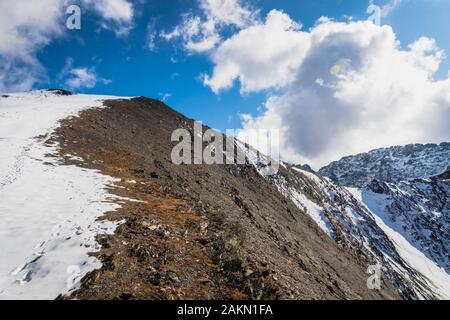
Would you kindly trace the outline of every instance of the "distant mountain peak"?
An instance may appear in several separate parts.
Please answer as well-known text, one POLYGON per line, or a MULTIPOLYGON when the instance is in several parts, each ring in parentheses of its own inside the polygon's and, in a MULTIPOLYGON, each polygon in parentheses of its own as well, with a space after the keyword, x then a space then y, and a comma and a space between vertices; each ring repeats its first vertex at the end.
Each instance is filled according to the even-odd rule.
POLYGON ((411 179, 424 178, 441 174, 450 168, 450 143, 444 142, 440 144, 412 144, 404 146, 397 146, 378 149, 363 153, 351 156, 347 156, 324 167, 317 172, 321 175, 325 176, 342 185, 352 187, 361 187, 375 179, 387 182, 395 182, 407 179, 411 179))
POLYGON ((311 168, 308 164, 295 164, 297 165, 293 165, 292 167, 298 169, 308 172, 316 174, 316 171, 311 168))

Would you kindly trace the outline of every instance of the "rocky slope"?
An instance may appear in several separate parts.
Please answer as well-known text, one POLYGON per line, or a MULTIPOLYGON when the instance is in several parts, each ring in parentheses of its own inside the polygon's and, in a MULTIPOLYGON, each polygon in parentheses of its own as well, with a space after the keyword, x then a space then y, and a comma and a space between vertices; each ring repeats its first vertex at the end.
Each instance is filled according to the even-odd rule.
POLYGON ((418 144, 378 149, 366 153, 345 157, 322 168, 318 172, 319 175, 325 176, 342 185, 352 187, 361 187, 375 179, 387 182, 394 182, 406 179, 426 178, 441 174, 450 168, 450 143, 442 143, 438 145, 434 144, 428 144, 424 145, 418 144))
MULTIPOLYGON (((21 187, 23 200, 40 205, 34 213, 53 212, 64 219, 64 210, 53 208, 54 198, 46 190, 65 190, 73 195, 62 194, 57 201, 69 204, 72 211, 85 219, 86 228, 91 228, 101 211, 90 212, 98 201, 111 203, 110 209, 95 224, 114 224, 110 232, 96 232, 96 242, 89 238, 83 228, 72 228, 72 222, 67 225, 73 233, 56 230, 57 247, 50 240, 22 271, 32 272, 29 281, 11 284, 33 289, 36 274, 44 275, 49 266, 43 263, 55 247, 65 248, 66 255, 76 248, 92 251, 88 260, 98 268, 87 274, 76 274, 72 280, 79 284, 68 292, 60 291, 62 299, 398 299, 430 299, 449 298, 448 251, 448 176, 402 183, 400 187, 393 184, 374 182, 365 189, 348 189, 308 171, 281 163, 279 172, 271 172, 268 165, 273 161, 235 139, 236 155, 245 156, 246 164, 213 165, 175 165, 171 160, 172 147, 171 134, 175 129, 184 128, 194 136, 192 121, 156 100, 144 98, 85 97, 57 91, 51 93, 35 92, 32 96, 4 97, 2 103, 13 117, 25 110, 24 101, 35 99, 26 115, 39 118, 39 111, 60 107, 58 117, 49 112, 48 130, 40 135, 37 128, 25 142, 25 151, 37 144, 42 151, 38 159, 30 153, 28 171, 51 172, 55 170, 72 169, 63 180, 49 176, 38 189, 25 189, 14 180, 0 191, 0 196, 12 186, 21 187), (72 204, 74 196, 87 197, 87 186, 79 186, 76 181, 78 175, 93 173, 98 181, 109 181, 89 202, 72 204), (381 265, 381 286, 379 290, 368 289, 368 266, 381 265), (20 109, 11 108, 11 101, 16 101, 20 109), (418 212, 410 217, 409 211, 418 212)), ((15 217, 13 209, 5 218, 13 226, 15 217)), ((14 238, 10 238, 11 248, 3 248, 14 252, 14 238)), ((87 257, 77 253, 77 259, 87 261, 87 257)), ((59 277, 55 277, 55 288, 61 285, 59 277)), ((0 136, 12 145, 16 140, 0 136)), ((40 231, 45 233, 46 225, 39 224, 40 231)), ((65 269, 64 261, 58 261, 57 265, 65 269)), ((44 276, 39 285, 46 285, 44 276)), ((91 183, 92 189, 101 188, 91 183)))
POLYGON ((62 122, 55 136, 63 154, 72 154, 84 159, 83 166, 99 170, 105 174, 121 179, 122 183, 111 189, 118 196, 132 198, 139 201, 121 203, 121 208, 107 215, 112 220, 125 220, 113 236, 102 236, 98 239, 103 249, 96 255, 104 265, 83 279, 80 290, 73 292, 69 298, 94 299, 132 298, 137 299, 259 299, 263 298, 300 299, 394 299, 402 297, 385 276, 382 290, 369 290, 366 285, 366 262, 337 244, 319 228, 311 218, 290 199, 279 193, 277 187, 260 175, 253 165, 174 165, 170 157, 173 144, 170 140, 173 130, 180 128, 192 130, 193 122, 156 100, 137 98, 130 100, 107 101, 107 108, 88 110, 62 122))
POLYGON ((382 182, 375 180, 363 189, 363 201, 375 212, 382 217, 399 233, 405 236, 408 241, 448 273, 450 273, 449 247, 450 235, 450 181, 448 177, 449 171, 442 175, 426 179, 405 180, 395 184, 382 182))
MULTIPOLYGON (((448 219, 446 188, 438 183, 419 199, 424 203, 428 201, 429 215, 417 218, 414 225, 429 237, 417 240, 422 246, 418 248, 409 235, 414 236, 413 230, 400 232, 390 224, 373 204, 388 204, 393 208, 399 207, 388 200, 368 202, 368 189, 348 189, 308 171, 282 164, 278 172, 271 174, 268 165, 272 160, 236 140, 237 153, 243 153, 247 160, 247 165, 174 165, 170 159, 171 148, 170 135, 176 128, 185 128, 192 132, 193 122, 174 112, 166 106, 154 100, 141 98, 128 101, 109 101, 106 109, 83 112, 80 117, 63 124, 57 132, 64 152, 79 155, 90 165, 110 175, 148 186, 148 177, 161 195, 183 203, 194 217, 177 224, 160 218, 165 216, 164 210, 151 215, 152 219, 142 217, 142 211, 133 212, 133 219, 118 230, 124 238, 105 257, 108 267, 92 273, 85 281, 80 291, 72 295, 78 298, 110 298, 124 293, 115 285, 116 268, 122 268, 124 280, 137 289, 126 293, 131 297, 146 298, 149 291, 156 290, 155 297, 172 298, 304 298, 336 298, 343 299, 399 296, 410 299, 431 299, 450 298, 450 277, 439 263, 448 253, 446 226, 448 219), (366 268, 380 264, 384 281, 381 291, 368 290, 366 268), (163 232, 164 246, 154 245, 157 241, 150 236, 154 230, 163 232), (141 270, 143 262, 152 266, 149 276, 151 285, 140 279, 149 272, 141 270), (191 246, 180 257, 179 242, 187 243, 191 246), (137 239, 141 242, 137 250, 126 248, 137 239), (435 226, 433 218, 439 215, 443 217, 441 225, 435 226), (78 137, 90 137, 85 143, 80 143, 78 137), (192 262, 205 260, 209 262, 200 266, 192 262), (189 273, 177 265, 190 266, 189 273), (139 236, 129 237, 137 228, 139 236), (191 256, 194 252, 203 252, 201 256, 191 256), (112 165, 116 168, 114 173, 107 169, 112 165), (200 280, 190 274, 201 274, 200 280), (95 165, 98 160, 103 166, 95 165), (138 262, 132 257, 137 254, 138 262), (76 144, 67 143, 76 140, 76 144)), ((143 200, 135 186, 125 186, 131 193, 120 191, 118 195, 143 200)), ((411 211, 404 208, 396 213, 406 219, 411 211)), ((432 157, 421 150, 423 162, 429 164, 432 157)), ((401 203, 408 202, 404 194, 397 194, 396 200, 401 203)), ((126 211, 114 218, 130 221, 126 211)), ((417 201, 410 206, 421 207, 417 201)))
MULTIPOLYGON (((328 179, 294 167, 288 167, 267 178, 272 183, 277 186, 280 192, 295 203, 298 207, 312 217, 320 228, 330 236, 338 245, 359 258, 367 265, 381 265, 383 272, 398 289, 404 297, 414 299, 437 299, 450 297, 450 277, 447 270, 433 259, 423 254, 426 250, 436 252, 435 256, 442 260, 448 259, 448 196, 448 180, 431 179, 427 195, 423 194, 427 188, 422 185, 422 196, 413 204, 402 194, 397 194, 397 203, 406 203, 419 209, 422 203, 427 203, 429 214, 415 216, 415 227, 408 227, 408 221, 403 221, 403 227, 411 229, 411 235, 393 228, 384 218, 368 198, 368 189, 361 190, 342 187, 328 179), (426 235, 427 239, 421 238, 423 246, 417 249, 411 238, 418 233, 412 231, 421 230, 421 235, 426 235), (438 216, 440 222, 435 224, 438 216)), ((402 208, 396 214, 408 220, 412 211, 384 198, 378 204, 389 205, 393 208, 402 208)), ((254 159, 253 163, 257 168, 260 162, 254 159)))

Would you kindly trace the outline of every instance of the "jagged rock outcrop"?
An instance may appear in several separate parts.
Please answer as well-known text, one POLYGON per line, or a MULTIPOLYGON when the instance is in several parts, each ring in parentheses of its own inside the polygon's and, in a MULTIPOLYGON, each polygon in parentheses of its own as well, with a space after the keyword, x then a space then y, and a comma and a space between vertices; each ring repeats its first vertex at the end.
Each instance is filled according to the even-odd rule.
POLYGON ((404 180, 395 184, 374 180, 364 188, 363 193, 365 197, 364 201, 371 205, 377 200, 379 205, 373 205, 397 231, 405 236, 411 244, 418 248, 430 259, 450 273, 450 182, 448 178, 449 170, 445 174, 427 179, 404 180))
POLYGON ((378 149, 352 156, 345 157, 322 168, 318 172, 319 175, 328 177, 343 186, 356 187, 361 187, 375 179, 387 182, 395 182, 407 179, 427 178, 438 175, 449 169, 450 165, 450 143, 444 142, 438 145, 436 144, 415 144, 378 149))
MULTIPOLYGON (((407 253, 413 245, 408 242, 409 238, 388 229, 373 206, 365 203, 367 196, 366 192, 356 189, 348 189, 338 185, 325 177, 321 177, 299 169, 286 167, 278 173, 267 178, 271 182, 276 185, 280 192, 295 203, 298 207, 311 216, 322 229, 343 248, 357 257, 367 265, 382 265, 383 271, 406 299, 437 299, 449 297, 448 285, 450 280, 450 276, 426 257, 419 257, 419 261, 413 260, 407 253), (405 243, 401 246, 397 245, 401 241, 405 243), (426 264, 427 268, 422 268, 422 264, 426 264)), ((441 229, 446 224, 435 227, 438 247, 441 239, 448 238, 448 234, 441 229)), ((443 207, 438 205, 438 211, 443 215, 447 214, 447 218, 442 218, 443 222, 448 221, 448 214, 443 207)), ((448 255, 448 247, 441 248, 440 252, 448 255)), ((441 194, 441 206, 446 200, 446 194, 441 194)), ((409 211, 405 210, 402 215, 408 216, 409 211)), ((382 191, 383 187, 378 186, 375 190, 382 191)), ((417 250, 414 254, 421 255, 421 251, 417 250)), ((254 160, 254 165, 258 168, 258 162, 254 160)), ((432 224, 432 219, 427 222, 432 224)))
POLYGON ((298 169, 308 172, 313 173, 315 174, 316 172, 307 164, 295 164, 297 165, 293 165, 292 167, 298 169))

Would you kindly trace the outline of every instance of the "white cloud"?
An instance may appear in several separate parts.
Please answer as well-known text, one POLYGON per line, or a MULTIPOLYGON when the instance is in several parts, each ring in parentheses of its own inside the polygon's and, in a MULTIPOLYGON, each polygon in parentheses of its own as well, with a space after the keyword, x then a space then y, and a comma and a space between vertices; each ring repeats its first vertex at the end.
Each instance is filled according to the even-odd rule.
POLYGON ((220 29, 227 26, 232 26, 238 28, 243 28, 253 23, 255 15, 251 10, 241 4, 240 0, 199 0, 201 15, 190 13, 183 14, 181 24, 172 29, 170 32, 162 32, 161 35, 165 40, 169 41, 177 39, 181 39, 185 49, 191 52, 203 52, 208 51, 216 47, 221 41, 221 37, 219 33, 220 29))
POLYGON ((155 52, 157 49, 157 42, 156 44, 157 36, 157 32, 155 29, 155 20, 154 20, 149 23, 148 22, 146 33, 146 48, 151 52, 155 52))
POLYGON ((209 20, 214 20, 216 24, 229 25, 234 25, 240 28, 246 27, 253 22, 254 18, 254 13, 248 8, 242 5, 240 0, 201 0, 200 5, 209 20))
MULTIPOLYGON (((41 0, 37 1, 23 0, 16 0, 12 1, 0 0, 0 92, 29 90, 38 82, 48 81, 45 69, 37 58, 37 53, 55 39, 64 36, 66 31, 65 27, 66 9, 73 2, 65 0, 41 0)), ((92 9, 103 17, 103 27, 112 28, 118 34, 124 34, 132 27, 133 7, 129 1, 123 0, 82 0, 88 9, 92 9)))
POLYGON ((106 29, 111 29, 119 36, 125 35, 129 33, 133 26, 134 10, 133 5, 130 1, 126 0, 82 0, 82 3, 86 6, 83 6, 87 9, 92 9, 97 12, 97 14, 104 18, 103 19, 101 26, 106 29))
POLYGON ((273 9, 268 15, 265 22, 255 24, 241 31, 222 43, 212 55, 215 66, 212 77, 206 76, 203 82, 215 92, 232 87, 234 80, 239 79, 243 93, 274 87, 282 87, 294 79, 295 74, 310 46, 310 40, 307 33, 300 31, 301 26, 284 13, 273 9))
POLYGON ((42 72, 43 68, 35 56, 36 51, 46 45, 54 38, 62 35, 61 25, 62 9, 62 1, 56 0, 44 0, 37 2, 25 0, 17 0, 15 1, 0 1, 0 91, 18 91, 30 89, 37 81, 42 80, 42 72))
POLYGON ((159 93, 160 99, 163 102, 167 102, 167 101, 172 95, 172 93, 159 93))
POLYGON ((70 69, 70 74, 69 79, 67 79, 65 83, 69 89, 91 88, 94 88, 98 83, 109 84, 111 81, 107 79, 101 78, 96 73, 94 68, 76 68, 71 70, 70 69))
POLYGON ((72 58, 66 58, 66 64, 59 74, 58 77, 59 81, 63 81, 66 87, 71 90, 75 90, 79 89, 86 88, 90 89, 95 87, 98 83, 107 84, 111 83, 111 80, 100 77, 97 73, 94 67, 74 67, 72 58))
POLYGON ((181 38, 184 46, 188 51, 199 52, 207 51, 215 47, 220 40, 220 36, 216 31, 216 27, 212 20, 203 21, 199 16, 195 16, 191 14, 184 14, 182 23, 174 28, 171 32, 164 32, 160 35, 166 40, 169 41, 181 38))
POLYGON ((156 32, 152 31, 148 31, 147 36, 146 42, 146 46, 149 51, 153 52, 157 50, 156 40, 156 36, 157 36, 156 32))
POLYGON ((386 17, 396 9, 399 7, 402 1, 403 0, 390 0, 388 3, 381 7, 381 15, 382 17, 386 17))
MULTIPOLYGON (((433 76, 445 56, 432 39, 422 37, 405 49, 401 49, 393 31, 389 26, 378 27, 368 22, 354 22, 340 23, 323 19, 307 33, 309 48, 305 55, 303 47, 291 47, 302 59, 295 70, 287 68, 284 79, 292 79, 280 95, 269 97, 264 111, 255 117, 246 117, 243 122, 244 130, 259 128, 263 129, 276 128, 281 130, 281 152, 285 159, 294 162, 309 162, 317 168, 342 156, 370 150, 378 147, 419 142, 438 142, 450 140, 450 80, 434 81, 433 76)), ((265 76, 266 60, 262 62, 256 49, 255 56, 249 55, 245 58, 255 65, 254 70, 261 69, 261 74, 244 73, 238 68, 238 74, 243 86, 265 76)), ((220 65, 228 63, 217 59, 213 80, 228 75, 215 74, 221 70, 220 65)), ((236 46, 234 55, 238 56, 242 47, 236 46)), ((265 40, 253 40, 256 46, 265 40)), ((286 48, 292 45, 286 42, 286 48)), ((250 48, 253 43, 246 43, 250 48)), ((275 62, 274 68, 280 66, 275 62)), ((223 87, 229 87, 226 82, 223 87)))

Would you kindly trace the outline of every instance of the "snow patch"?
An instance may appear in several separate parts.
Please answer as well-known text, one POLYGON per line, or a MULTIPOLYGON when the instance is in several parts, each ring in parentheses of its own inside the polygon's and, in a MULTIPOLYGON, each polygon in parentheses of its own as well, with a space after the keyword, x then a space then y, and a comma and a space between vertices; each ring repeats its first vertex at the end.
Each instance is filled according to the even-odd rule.
MULTIPOLYGON (((109 194, 108 187, 119 181, 98 172, 74 166, 61 165, 61 159, 57 158, 58 146, 44 145, 44 140, 36 137, 50 137, 61 119, 76 115, 81 111, 89 108, 103 107, 103 100, 116 99, 119 97, 83 95, 60 96, 44 91, 35 92, 10 94, 7 99, 0 99, 0 201, 0 262, 0 299, 54 299, 60 294, 65 294, 77 287, 80 279, 87 273, 101 266, 99 261, 87 253, 101 249, 95 238, 98 234, 111 234, 121 222, 97 221, 104 213, 119 208, 118 204, 113 202, 120 198, 109 194)), ((66 155, 73 160, 83 161, 78 157, 66 155)))
POLYGON ((399 229, 395 222, 384 211, 390 200, 384 195, 376 194, 367 190, 362 190, 355 188, 348 188, 349 191, 371 211, 375 220, 378 225, 392 241, 401 257, 413 268, 426 277, 430 286, 434 287, 436 293, 443 299, 450 299, 450 276, 446 271, 431 260, 422 252, 410 243, 405 236, 399 229))

